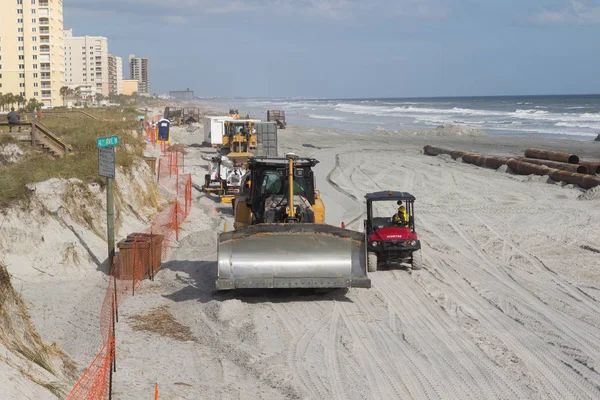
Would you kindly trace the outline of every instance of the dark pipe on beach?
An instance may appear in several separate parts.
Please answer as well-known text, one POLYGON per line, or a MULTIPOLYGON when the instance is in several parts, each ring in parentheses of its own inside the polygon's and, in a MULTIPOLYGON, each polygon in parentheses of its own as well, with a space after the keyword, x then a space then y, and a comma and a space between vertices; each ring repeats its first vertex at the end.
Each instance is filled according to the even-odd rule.
POLYGON ((588 161, 581 161, 580 159, 579 164, 587 167, 588 169, 588 173, 592 175, 600 175, 600 162, 588 161))
POLYGON ((528 158, 542 159, 561 162, 566 163, 575 164, 579 164, 579 156, 567 153, 530 148, 525 150, 525 157, 528 158))
POLYGON ((554 181, 577 185, 585 189, 589 189, 600 185, 600 178, 593 176, 551 168, 544 165, 539 165, 513 159, 509 159, 507 162, 508 167, 517 174, 526 175, 534 174, 542 176, 547 175, 554 181))
POLYGON ((507 157, 486 156, 480 155, 473 153, 467 153, 462 156, 462 160, 467 163, 472 164, 479 166, 497 169, 501 166, 506 164, 509 158, 507 157))
POLYGON ((426 145, 423 150, 425 155, 436 156, 442 154, 446 154, 451 156, 454 159, 460 158, 467 153, 465 152, 448 149, 440 148, 428 145, 426 145))
POLYGON ((510 158, 506 163, 511 170, 516 173, 522 175, 529 175, 533 174, 542 176, 544 175, 548 175, 551 169, 549 167, 542 165, 533 164, 517 160, 518 159, 510 158))
POLYGON ((597 186, 600 186, 600 178, 594 176, 576 173, 560 170, 553 170, 549 175, 554 181, 558 181, 567 183, 577 185, 585 189, 590 189, 597 186))
POLYGON ((553 168, 572 172, 576 172, 582 174, 588 174, 588 169, 586 166, 577 164, 572 164, 554 161, 547 160, 543 160, 530 158, 518 157, 517 160, 524 162, 540 165, 544 165, 553 168))

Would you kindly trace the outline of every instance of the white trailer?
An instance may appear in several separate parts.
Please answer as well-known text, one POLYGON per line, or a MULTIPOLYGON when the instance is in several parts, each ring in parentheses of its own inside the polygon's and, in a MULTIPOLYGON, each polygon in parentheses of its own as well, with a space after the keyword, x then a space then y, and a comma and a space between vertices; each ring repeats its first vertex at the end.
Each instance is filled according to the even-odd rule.
POLYGON ((223 122, 233 120, 233 118, 226 116, 204 116, 204 144, 214 147, 221 145, 224 133, 224 126, 223 122))
POLYGON ((227 116, 204 116, 204 144, 209 145, 213 147, 217 147, 223 144, 223 137, 225 132, 224 123, 226 121, 238 122, 239 123, 248 122, 257 123, 262 121, 259 119, 235 119, 231 117, 227 116))

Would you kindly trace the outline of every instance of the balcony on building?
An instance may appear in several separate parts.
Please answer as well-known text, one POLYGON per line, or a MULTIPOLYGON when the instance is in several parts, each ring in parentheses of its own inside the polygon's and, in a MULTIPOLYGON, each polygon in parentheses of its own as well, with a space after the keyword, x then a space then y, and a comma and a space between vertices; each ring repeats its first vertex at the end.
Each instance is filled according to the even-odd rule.
POLYGON ((48 90, 44 91, 44 89, 41 93, 41 97, 44 99, 51 98, 51 91, 48 90))
POLYGON ((45 8, 49 7, 49 2, 46 0, 47 1, 42 0, 40 1, 39 2, 39 7, 41 8, 45 8))
POLYGON ((39 30, 40 35, 50 35, 50 29, 47 27, 40 27, 39 30))
POLYGON ((41 89, 51 89, 51 85, 49 84, 42 84, 41 87, 41 89))
POLYGON ((50 23, 49 20, 49 18, 45 17, 43 18, 39 18, 38 21, 40 27, 49 27, 50 23))
POLYGON ((41 80, 51 80, 51 73, 47 72, 43 72, 42 74, 41 72, 41 80))
POLYGON ((46 45, 44 45, 39 47, 39 50, 41 54, 49 54, 50 52, 50 46, 46 45))
POLYGON ((40 36, 40 43, 43 44, 49 44, 50 42, 50 37, 48 36, 40 36))

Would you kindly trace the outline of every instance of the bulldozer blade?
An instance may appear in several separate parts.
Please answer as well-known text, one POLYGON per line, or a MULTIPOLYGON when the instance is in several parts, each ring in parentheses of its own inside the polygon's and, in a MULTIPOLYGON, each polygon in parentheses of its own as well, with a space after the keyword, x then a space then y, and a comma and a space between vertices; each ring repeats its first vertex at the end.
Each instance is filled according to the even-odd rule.
POLYGON ((247 288, 337 288, 356 287, 371 288, 371 282, 366 273, 366 263, 364 234, 328 225, 308 223, 296 223, 294 224, 258 224, 230 232, 220 233, 218 241, 218 278, 216 282, 217 290, 225 290, 247 288))

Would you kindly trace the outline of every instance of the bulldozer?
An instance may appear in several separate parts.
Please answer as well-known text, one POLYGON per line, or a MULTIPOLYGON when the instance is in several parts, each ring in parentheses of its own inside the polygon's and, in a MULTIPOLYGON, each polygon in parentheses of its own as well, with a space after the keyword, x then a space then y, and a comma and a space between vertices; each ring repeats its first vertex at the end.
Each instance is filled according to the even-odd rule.
POLYGON ((325 208, 319 193, 315 188, 313 170, 318 161, 311 158, 301 158, 290 152, 284 157, 273 158, 253 157, 248 160, 247 167, 248 171, 242 179, 240 189, 233 204, 235 221, 233 231, 220 233, 218 238, 216 290, 228 290, 246 288, 340 288, 355 287, 370 288, 371 282, 367 275, 365 237, 363 233, 325 224, 325 208))

